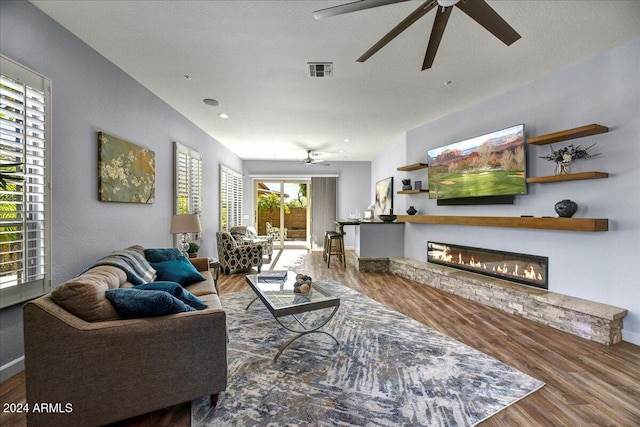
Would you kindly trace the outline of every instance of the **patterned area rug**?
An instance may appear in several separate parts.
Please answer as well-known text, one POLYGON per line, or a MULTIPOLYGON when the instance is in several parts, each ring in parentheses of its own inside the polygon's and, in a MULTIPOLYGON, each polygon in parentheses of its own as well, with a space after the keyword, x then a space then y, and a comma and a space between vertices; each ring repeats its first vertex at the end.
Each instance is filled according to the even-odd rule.
MULTIPOLYGON (((246 312, 245 307, 255 297, 251 289, 222 296, 222 303, 227 311, 230 340, 228 353, 229 377, 227 390, 221 394, 216 409, 210 408, 208 397, 192 402, 192 426, 433 426, 473 426, 542 387, 543 383, 451 338, 437 332, 334 281, 325 281, 322 286, 341 298, 341 305, 335 317, 322 329, 336 337, 340 345, 324 334, 310 334, 295 341, 283 352, 276 363, 273 358, 281 346, 292 334, 279 326, 261 302, 257 300, 246 312)), ((331 311, 322 310, 305 314, 311 323, 331 311)))

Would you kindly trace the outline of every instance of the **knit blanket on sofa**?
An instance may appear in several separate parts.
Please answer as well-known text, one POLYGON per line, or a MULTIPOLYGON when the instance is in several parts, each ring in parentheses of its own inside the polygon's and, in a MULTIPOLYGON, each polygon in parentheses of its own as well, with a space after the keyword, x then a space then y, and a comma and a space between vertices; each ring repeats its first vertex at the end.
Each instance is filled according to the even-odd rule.
POLYGON ((152 282, 157 278, 156 271, 145 258, 143 254, 137 249, 131 247, 121 250, 115 251, 109 255, 102 258, 97 261, 84 270, 83 273, 97 266, 105 265, 117 267, 121 269, 126 273, 128 281, 134 285, 138 285, 152 282))

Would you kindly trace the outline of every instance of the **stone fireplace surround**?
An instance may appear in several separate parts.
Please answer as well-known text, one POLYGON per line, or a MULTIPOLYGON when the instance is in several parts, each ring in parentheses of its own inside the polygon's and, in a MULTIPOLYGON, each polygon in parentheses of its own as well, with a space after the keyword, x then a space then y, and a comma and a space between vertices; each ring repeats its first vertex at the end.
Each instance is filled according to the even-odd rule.
POLYGON ((621 342, 623 319, 628 310, 621 308, 525 286, 512 282, 435 264, 431 264, 407 258, 390 258, 386 259, 356 259, 356 266, 366 267, 360 271, 388 271, 396 275, 487 305, 595 342, 607 345, 612 345, 621 342))

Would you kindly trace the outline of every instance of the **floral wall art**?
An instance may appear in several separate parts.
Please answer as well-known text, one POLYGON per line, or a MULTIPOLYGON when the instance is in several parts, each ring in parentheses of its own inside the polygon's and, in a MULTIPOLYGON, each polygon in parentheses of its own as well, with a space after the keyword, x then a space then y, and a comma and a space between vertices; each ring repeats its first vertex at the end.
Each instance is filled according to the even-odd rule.
POLYGON ((155 196, 155 153, 151 150, 134 144, 105 133, 99 132, 98 136, 99 146, 99 197, 100 201, 139 203, 153 203, 155 196))

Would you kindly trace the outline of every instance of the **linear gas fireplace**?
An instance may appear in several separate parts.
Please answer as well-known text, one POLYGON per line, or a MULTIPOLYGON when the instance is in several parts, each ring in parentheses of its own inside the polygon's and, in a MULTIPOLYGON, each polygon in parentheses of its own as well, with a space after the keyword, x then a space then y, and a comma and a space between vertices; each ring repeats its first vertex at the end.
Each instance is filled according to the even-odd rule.
POLYGON ((428 248, 427 258, 429 262, 486 275, 512 281, 539 288, 548 289, 548 257, 478 248, 435 242, 427 242, 428 248))

